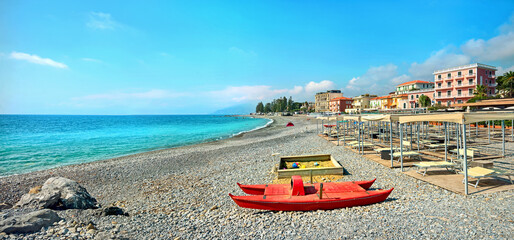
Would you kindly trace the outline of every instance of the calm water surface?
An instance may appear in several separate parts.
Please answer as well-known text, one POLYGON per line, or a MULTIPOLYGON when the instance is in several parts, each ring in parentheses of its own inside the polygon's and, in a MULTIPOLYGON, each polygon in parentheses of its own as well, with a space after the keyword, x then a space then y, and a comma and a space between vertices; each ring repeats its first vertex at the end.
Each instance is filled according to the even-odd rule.
POLYGON ((244 131, 249 131, 266 125, 271 120, 249 118, 205 115, 119 116, 81 116, 59 115, 0 115, 0 176, 23 173, 65 165, 88 162, 142 152, 175 147, 227 138, 244 131))

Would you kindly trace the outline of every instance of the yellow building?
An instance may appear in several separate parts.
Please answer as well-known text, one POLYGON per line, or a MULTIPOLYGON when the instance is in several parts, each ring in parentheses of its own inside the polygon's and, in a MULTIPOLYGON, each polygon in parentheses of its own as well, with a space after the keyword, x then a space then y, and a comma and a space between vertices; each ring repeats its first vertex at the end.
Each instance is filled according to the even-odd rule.
POLYGON ((329 90, 325 92, 320 92, 315 95, 315 112, 329 112, 330 110, 330 100, 335 99, 333 98, 343 97, 343 93, 339 90, 329 90))

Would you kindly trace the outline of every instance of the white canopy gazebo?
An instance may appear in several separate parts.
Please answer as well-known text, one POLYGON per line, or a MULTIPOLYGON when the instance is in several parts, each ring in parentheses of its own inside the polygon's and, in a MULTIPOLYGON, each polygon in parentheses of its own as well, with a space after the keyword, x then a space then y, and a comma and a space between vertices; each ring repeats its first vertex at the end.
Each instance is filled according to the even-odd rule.
MULTIPOLYGON (((462 128, 462 135, 463 161, 463 166, 465 189, 465 194, 468 195, 468 183, 467 160, 466 128, 466 124, 488 121, 501 120, 502 122, 502 155, 505 156, 505 120, 509 120, 514 119, 514 112, 499 112, 477 113, 461 113, 430 114, 422 115, 399 116, 399 123, 402 124, 416 122, 424 122, 428 121, 433 122, 437 122, 454 123, 459 124, 462 128)), ((401 158, 402 170, 403 172, 403 150, 401 145, 400 149, 401 153, 401 158)), ((402 134, 402 128, 400 128, 400 134, 402 134)), ((446 144, 446 138, 445 140, 445 146, 446 144)))

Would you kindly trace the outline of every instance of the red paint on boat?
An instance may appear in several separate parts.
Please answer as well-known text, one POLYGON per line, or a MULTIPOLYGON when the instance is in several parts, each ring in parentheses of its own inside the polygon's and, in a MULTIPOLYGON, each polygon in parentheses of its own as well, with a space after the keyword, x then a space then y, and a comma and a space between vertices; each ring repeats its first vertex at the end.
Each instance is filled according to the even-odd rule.
POLYGON ((304 185, 300 176, 293 176, 291 180, 291 184, 248 185, 242 185, 238 184, 244 192, 262 193, 261 189, 265 189, 263 194, 247 196, 239 196, 229 195, 240 207, 266 210, 281 211, 297 211, 324 210, 365 205, 381 202, 387 198, 394 188, 387 190, 380 190, 368 191, 367 189, 372 185, 375 180, 369 181, 347 182, 335 183, 311 184, 304 185), (322 196, 319 196, 320 192, 322 192, 322 196), (322 191, 319 190, 322 185, 322 191))
MULTIPOLYGON (((275 184, 269 185, 264 184, 254 185, 245 185, 237 183, 241 190, 247 194, 254 195, 264 195, 265 190, 268 185, 270 188, 275 188, 290 189, 292 185, 288 184, 275 184)), ((376 179, 368 181, 362 181, 340 182, 336 182, 324 183, 324 189, 332 188, 332 185, 342 186, 347 185, 358 185, 362 188, 366 190, 370 188, 376 179)), ((303 186, 307 190, 313 186, 314 186, 314 189, 319 189, 319 183, 315 183, 308 186, 303 186)), ((355 191, 356 186, 353 189, 351 186, 341 187, 340 188, 343 192, 345 189, 351 191, 355 191)))
POLYGON ((287 127, 291 127, 295 125, 291 122, 288 122, 286 126, 287 127))

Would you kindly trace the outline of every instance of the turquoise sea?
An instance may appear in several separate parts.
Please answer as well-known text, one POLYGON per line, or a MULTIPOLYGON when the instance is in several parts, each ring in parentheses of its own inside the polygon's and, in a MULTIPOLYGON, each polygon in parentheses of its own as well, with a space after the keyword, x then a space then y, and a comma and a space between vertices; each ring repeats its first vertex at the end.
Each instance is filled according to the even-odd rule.
POLYGON ((227 138, 243 132, 250 131, 264 126, 272 120, 253 118, 210 115, 137 115, 133 116, 39 115, 0 115, 0 176, 4 176, 51 168, 64 165, 88 162, 148 151, 176 147, 227 138))

